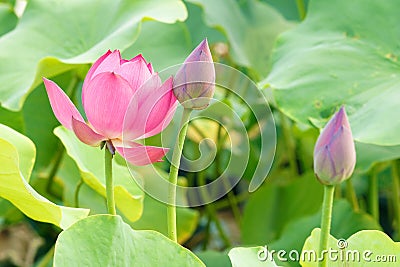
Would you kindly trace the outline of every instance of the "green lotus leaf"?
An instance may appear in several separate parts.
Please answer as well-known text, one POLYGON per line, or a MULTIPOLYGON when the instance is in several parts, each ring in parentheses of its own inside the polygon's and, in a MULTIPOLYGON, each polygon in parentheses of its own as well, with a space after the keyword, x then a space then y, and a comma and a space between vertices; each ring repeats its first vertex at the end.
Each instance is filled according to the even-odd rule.
POLYGON ((260 1, 251 0, 238 2, 233 0, 220 1, 204 0, 189 0, 189 2, 200 6, 204 9, 204 19, 206 24, 223 32, 227 37, 230 47, 230 52, 234 61, 239 65, 244 66, 250 69, 252 78, 258 80, 266 76, 270 68, 270 56, 276 37, 282 32, 290 28, 293 24, 284 19, 281 14, 267 4, 260 1))
POLYGON ((281 35, 278 39, 273 59, 273 67, 268 77, 262 84, 273 88, 276 101, 279 108, 287 115, 296 121, 307 123, 322 127, 326 121, 340 105, 345 105, 348 114, 354 137, 359 142, 384 146, 391 146, 400 145, 400 121, 395 114, 399 114, 400 110, 398 103, 400 96, 400 65, 398 61, 400 50, 398 43, 400 36, 398 29, 398 0, 381 1, 367 0, 356 0, 352 1, 342 0, 335 1, 335 8, 332 8, 332 1, 326 0, 310 1, 307 17, 304 22, 297 27, 281 35), (341 10, 339 16, 337 10, 341 10))
POLYGON ((67 228, 78 220, 87 216, 90 211, 86 209, 72 208, 57 205, 51 202, 39 194, 29 185, 28 180, 31 174, 35 158, 35 146, 28 138, 9 128, 0 124, 0 197, 6 199, 12 203, 26 215, 31 218, 38 221, 51 223, 63 229, 67 228))
POLYGON ((21 108, 26 97, 41 81, 42 76, 51 77, 84 64, 92 63, 108 49, 125 49, 134 43, 140 31, 140 27, 142 19, 152 19, 171 24, 177 20, 184 20, 187 15, 186 9, 183 3, 177 0, 161 0, 141 1, 119 0, 112 1, 104 0, 89 0, 85 1, 75 0, 62 1, 54 0, 30 0, 25 11, 16 28, 0 38, 0 85, 0 101, 2 106, 8 109, 17 110, 21 108))
POLYGON ((59 235, 55 248, 54 263, 54 267, 71 266, 161 266, 182 267, 187 266, 194 267, 199 266, 203 267, 205 266, 193 253, 159 233, 154 231, 139 231, 133 230, 128 224, 124 223, 120 216, 102 215, 95 215, 79 221, 71 227, 59 235))

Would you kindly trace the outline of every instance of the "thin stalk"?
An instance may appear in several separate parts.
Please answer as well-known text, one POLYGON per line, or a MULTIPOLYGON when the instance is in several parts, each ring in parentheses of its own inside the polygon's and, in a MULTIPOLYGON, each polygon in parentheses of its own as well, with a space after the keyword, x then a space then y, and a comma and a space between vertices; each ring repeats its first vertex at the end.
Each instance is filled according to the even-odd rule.
POLYGON ((219 177, 221 173, 221 157, 220 153, 222 149, 223 145, 221 138, 222 132, 222 128, 221 124, 218 124, 217 139, 217 152, 215 160, 215 165, 217 177, 219 177))
MULTIPOLYGON (((221 163, 221 154, 220 152, 222 148, 222 145, 225 141, 227 137, 227 134, 222 135, 222 127, 219 123, 217 135, 218 144, 217 142, 217 152, 215 160, 216 171, 218 178, 221 174, 220 167, 221 166, 220 161, 221 163)), ((238 201, 233 191, 229 190, 227 194, 228 202, 231 209, 236 222, 239 227, 241 223, 241 216, 240 211, 238 207, 238 201)), ((207 138, 206 136, 201 129, 198 128, 195 124, 191 124, 191 125, 196 132, 200 135, 200 137, 204 139, 207 138)), ((229 185, 225 179, 223 179, 223 185, 226 190, 229 188, 229 185)))
MULTIPOLYGON (((229 190, 227 194, 227 196, 228 202, 233 214, 236 223, 240 228, 241 222, 241 215, 240 211, 238 207, 238 202, 236 197, 233 191, 231 190, 229 190)), ((228 183, 228 181, 226 179, 222 178, 223 186, 226 192, 230 186, 228 183)))
MULTIPOLYGON (((237 225, 240 227, 241 223, 241 215, 240 211, 238 207, 238 202, 235 195, 233 191, 228 189, 230 186, 227 180, 223 178, 222 177, 223 186, 226 192, 227 189, 228 191, 227 196, 230 207, 237 225)), ((221 152, 223 144, 225 141, 226 135, 222 136, 222 131, 223 127, 220 123, 218 126, 217 138, 218 142, 217 146, 216 165, 216 170, 218 178, 222 173, 221 170, 221 152)))
POLYGON ((54 159, 54 163, 48 177, 46 187, 46 191, 51 194, 54 195, 55 195, 52 191, 52 185, 54 181, 56 174, 61 163, 64 153, 65 150, 63 144, 62 146, 61 141, 58 146, 59 148, 56 154, 54 159))
POLYGON ((75 207, 78 208, 79 206, 79 194, 81 187, 83 184, 83 179, 81 178, 78 183, 75 190, 74 197, 75 207))
POLYGON ((116 212, 114 194, 113 180, 112 171, 112 161, 113 155, 108 146, 109 145, 107 145, 104 150, 105 150, 105 168, 106 188, 106 197, 107 207, 108 213, 112 215, 116 215, 116 212))
MULTIPOLYGON (((207 204, 205 206, 208 216, 215 224, 221 238, 224 243, 225 247, 230 247, 231 243, 224 230, 220 221, 219 220, 213 203, 209 201, 209 195, 207 189, 208 188, 202 188, 200 191, 201 196, 205 201, 207 204)), ((198 173, 198 181, 200 186, 206 185, 205 181, 204 172, 203 170, 202 172, 198 173)))
POLYGON ((325 251, 327 251, 328 247, 328 242, 330 233, 332 214, 333 201, 334 195, 334 191, 335 187, 332 185, 324 185, 324 195, 322 207, 321 229, 319 246, 318 255, 319 257, 324 256, 322 260, 318 264, 319 267, 326 267, 327 265, 326 259, 327 259, 325 251))
POLYGON ((378 176, 378 172, 376 168, 375 167, 369 177, 369 188, 368 201, 370 214, 372 215, 377 222, 379 222, 380 218, 379 209, 379 197, 378 176))
POLYGON ((177 242, 176 214, 176 189, 178 173, 184 143, 187 131, 189 118, 192 111, 191 109, 185 109, 183 110, 180 127, 180 131, 175 144, 170 168, 169 181, 168 195, 167 216, 168 234, 169 238, 175 242, 177 242))
MULTIPOLYGON (((230 206, 229 200, 227 199, 223 199, 214 203, 214 206, 216 210, 218 210, 226 208, 230 206)), ((244 191, 236 196, 237 203, 239 204, 247 200, 249 196, 249 193, 246 191, 244 191)))
POLYGON ((35 266, 40 267, 45 267, 49 266, 52 261, 54 257, 55 246, 53 245, 44 256, 40 259, 38 264, 35 266))
POLYGON ((393 189, 393 200, 392 198, 394 213, 396 226, 395 228, 399 233, 400 231, 400 180, 398 172, 398 160, 397 162, 396 160, 392 162, 392 169, 393 189))
POLYGON ((208 243, 210 238, 210 230, 211 222, 211 218, 208 216, 207 222, 205 230, 205 234, 202 246, 202 250, 205 251, 207 250, 208 243))
POLYGON ((280 116, 281 120, 280 120, 284 139, 287 151, 286 152, 286 153, 288 157, 290 169, 293 176, 294 177, 298 176, 298 166, 296 158, 296 146, 291 133, 288 122, 288 118, 281 112, 280 111, 280 116))
POLYGON ((71 102, 74 97, 77 87, 78 84, 80 80, 77 74, 74 74, 71 79, 65 91, 68 96, 69 96, 71 100, 71 102))
POLYGON ((348 179, 346 182, 346 194, 347 198, 352 205, 354 211, 357 212, 358 212, 360 208, 359 207, 357 196, 353 185, 351 179, 348 179))
POLYGON ((304 0, 296 0, 296 3, 300 20, 304 20, 304 19, 306 15, 306 10, 304 0))
MULTIPOLYGON (((207 137, 203 132, 195 123, 191 123, 190 125, 192 129, 196 131, 202 139, 206 139, 207 137)), ((215 161, 216 169, 218 169, 218 157, 216 157, 215 161)), ((206 144, 211 150, 212 148, 212 146, 208 143, 210 142, 206 142, 206 144)), ((215 193, 214 190, 210 193, 213 195, 215 195, 216 191, 215 193)), ((216 189, 217 189, 217 187, 213 187, 216 189)), ((217 148, 217 153, 218 151, 218 147, 217 148)), ((216 145, 218 146, 218 144, 216 145)))

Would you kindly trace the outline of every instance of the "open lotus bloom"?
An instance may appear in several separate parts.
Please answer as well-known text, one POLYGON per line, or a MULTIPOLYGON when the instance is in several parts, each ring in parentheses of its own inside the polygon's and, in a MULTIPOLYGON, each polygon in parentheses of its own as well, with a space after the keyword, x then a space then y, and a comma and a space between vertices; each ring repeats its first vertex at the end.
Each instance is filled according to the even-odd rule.
POLYGON ((131 163, 135 165, 144 165, 160 161, 168 149, 160 147, 146 146, 134 141, 160 133, 170 122, 176 108, 177 102, 172 89, 172 77, 162 84, 158 74, 153 72, 152 65, 139 55, 129 60, 121 59, 120 53, 117 49, 114 52, 108 51, 95 62, 88 72, 83 84, 82 93, 82 102, 87 119, 87 123, 68 97, 60 87, 52 81, 43 78, 52 109, 56 117, 62 125, 74 132, 81 142, 93 146, 98 146, 104 141, 111 143, 120 154, 131 163))
POLYGON ((317 177, 323 184, 330 185, 338 184, 347 179, 352 175, 356 161, 356 157, 355 146, 349 122, 344 107, 341 108, 330 120, 322 131, 316 143, 314 150, 314 171, 317 177))

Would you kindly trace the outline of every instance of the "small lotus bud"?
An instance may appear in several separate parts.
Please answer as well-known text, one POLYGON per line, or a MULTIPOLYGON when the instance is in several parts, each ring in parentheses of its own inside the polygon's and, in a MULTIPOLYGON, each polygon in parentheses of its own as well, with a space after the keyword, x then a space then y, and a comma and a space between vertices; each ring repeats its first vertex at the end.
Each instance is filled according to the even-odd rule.
POLYGON ((210 50, 206 38, 197 46, 187 58, 176 74, 174 80, 174 94, 179 101, 185 108, 194 109, 204 109, 209 105, 210 101, 213 96, 215 88, 215 70, 210 50))
POLYGON ((326 185, 336 185, 349 178, 353 172, 355 166, 356 160, 355 144, 354 143, 350 126, 344 107, 342 106, 338 112, 333 116, 321 132, 314 149, 314 171, 320 182, 326 185))

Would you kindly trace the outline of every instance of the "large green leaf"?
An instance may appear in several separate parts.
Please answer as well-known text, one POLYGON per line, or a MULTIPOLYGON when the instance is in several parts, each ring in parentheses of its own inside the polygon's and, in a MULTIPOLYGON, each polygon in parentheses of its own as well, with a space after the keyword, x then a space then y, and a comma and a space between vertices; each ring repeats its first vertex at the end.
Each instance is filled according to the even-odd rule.
POLYGON ((6 3, 1 3, 0 1, 0 36, 8 32, 13 29, 16 25, 18 21, 18 19, 16 15, 13 11, 13 10, 12 6, 6 3))
POLYGON ((288 0, 261 0, 267 3, 279 11, 286 19, 291 20, 300 21, 301 19, 299 13, 298 6, 299 2, 303 2, 306 10, 309 1, 307 0, 298 1, 288 0))
POLYGON ((35 146, 29 138, 4 125, 0 124, 0 138, 10 143, 16 150, 18 154, 18 163, 17 168, 19 168, 22 176, 25 180, 29 182, 30 177, 35 161, 36 154, 36 150, 35 146))
MULTIPOLYGON (((106 196, 105 186, 104 163, 104 151, 102 151, 97 147, 91 147, 79 141, 72 131, 68 130, 62 126, 58 126, 54 131, 56 135, 63 143, 69 156, 74 159, 80 171, 83 181, 102 196, 106 196)), ((139 219, 142 214, 143 208, 143 191, 141 191, 135 181, 133 180, 127 167, 117 164, 115 160, 113 160, 114 189, 116 206, 121 213, 131 221, 135 221, 139 219)))
POLYGON ((55 247, 54 267, 71 266, 150 266, 175 266, 179 267, 188 266, 205 266, 192 252, 168 239, 168 238, 157 232, 153 231, 135 231, 118 216, 102 215, 95 215, 79 221, 71 227, 60 234, 55 247))
POLYGON ((245 267, 249 266, 256 267, 277 267, 271 255, 265 248, 261 247, 238 247, 231 249, 228 255, 232 263, 232 267, 245 267), (262 253, 259 252, 262 251, 262 253))
POLYGON ((357 160, 355 172, 366 172, 376 163, 395 159, 400 156, 400 145, 394 146, 382 146, 370 144, 365 143, 355 142, 356 146, 356 150, 357 160))
POLYGON ((2 107, 0 107, 0 122, 5 125, 10 127, 20 132, 24 133, 25 127, 22 111, 16 112, 14 112, 9 110, 2 107))
POLYGON ((85 209, 78 209, 60 206, 56 205, 37 193, 29 184, 27 180, 30 176, 35 158, 35 149, 34 145, 28 138, 5 126, 0 125, 0 196, 6 199, 12 203, 25 214, 35 220, 55 224, 61 228, 65 229, 78 220, 87 216, 90 211, 85 209))
POLYGON ((193 48, 199 44, 204 38, 207 38, 209 43, 212 44, 219 42, 227 42, 226 38, 222 32, 214 28, 207 26, 204 21, 203 16, 203 11, 201 7, 195 4, 186 1, 185 3, 188 11, 188 17, 185 23, 187 27, 191 34, 192 44, 193 48))
POLYGON ((133 45, 126 49, 121 55, 125 58, 131 58, 140 53, 142 53, 146 60, 152 63, 155 70, 160 71, 171 66, 182 63, 190 52, 191 45, 189 33, 186 25, 182 23, 166 24, 155 21, 147 21, 149 22, 143 23, 140 35, 133 45))
POLYGON ((189 0, 189 2, 199 5, 203 8, 205 14, 204 18, 207 24, 224 32, 226 35, 230 45, 231 54, 235 62, 250 69, 253 73, 252 77, 258 80, 263 77, 265 77, 269 70, 269 63, 271 51, 276 38, 279 34, 291 26, 278 12, 266 4, 255 0, 245 1, 238 1, 230 0, 224 1, 202 0, 189 0))
POLYGON ((305 123, 312 123, 320 127, 338 106, 345 103, 355 139, 361 142, 379 145, 400 145, 400 120, 394 115, 400 112, 398 101, 400 97, 400 66, 398 60, 400 49, 398 42, 400 35, 398 24, 398 0, 381 1, 367 0, 356 0, 352 1, 342 0, 335 1, 334 9, 330 0, 310 1, 308 14, 306 20, 296 28, 284 34, 279 38, 273 60, 273 67, 269 76, 264 83, 275 89, 274 93, 278 106, 284 113, 297 121, 305 123))
MULTIPOLYGON (((381 267, 394 266, 398 264, 400 252, 400 242, 393 242, 384 232, 373 230, 366 230, 355 233, 346 240, 338 240, 331 236, 329 238, 328 248, 338 251, 331 257, 327 254, 325 254, 328 259, 328 265, 331 267, 353 266, 351 267, 381 267)), ((310 237, 306 241, 303 248, 303 252, 318 251, 320 229, 316 228, 312 232, 310 237)), ((306 258, 301 260, 301 265, 304 267, 313 267, 318 266, 318 262, 312 259, 310 260, 306 258)))
POLYGON ((119 49, 123 50, 131 45, 138 36, 140 23, 143 18, 150 18, 164 22, 169 23, 186 18, 186 9, 182 2, 177 0, 166 1, 162 0, 142 1, 118 0, 114 1, 102 0, 90 0, 86 1, 74 0, 65 1, 53 0, 31 0, 28 5, 17 27, 12 31, 0 38, 0 82, 2 86, 0 90, 0 101, 3 107, 14 110, 20 109, 27 94, 40 83, 42 75, 49 77, 75 67, 79 64, 91 63, 108 49, 119 49))
POLYGON ((227 254, 227 252, 220 252, 212 250, 206 250, 208 251, 204 251, 196 252, 196 255, 204 262, 207 267, 232 267, 232 265, 227 254))

